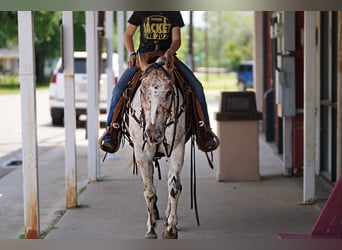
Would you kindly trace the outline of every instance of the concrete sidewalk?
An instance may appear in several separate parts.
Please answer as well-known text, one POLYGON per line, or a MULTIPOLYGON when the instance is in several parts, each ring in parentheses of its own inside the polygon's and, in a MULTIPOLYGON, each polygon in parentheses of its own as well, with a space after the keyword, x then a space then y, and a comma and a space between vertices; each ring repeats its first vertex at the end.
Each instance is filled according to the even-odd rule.
MULTIPOLYGON (((302 178, 290 178, 281 176, 281 165, 278 157, 264 140, 260 137, 260 170, 262 177, 260 181, 246 182, 217 182, 215 176, 217 171, 209 169, 203 152, 197 151, 197 191, 200 226, 196 224, 195 211, 190 209, 189 154, 189 144, 186 151, 185 162, 182 175, 183 191, 180 198, 178 214, 179 218, 179 239, 275 239, 278 232, 304 233, 309 232, 319 214, 319 205, 303 206, 299 205, 302 198, 302 178)), ((146 229, 146 207, 143 195, 143 189, 142 181, 139 176, 134 176, 130 167, 131 150, 130 146, 126 146, 111 159, 101 163, 103 181, 89 184, 86 189, 79 197, 79 208, 68 210, 46 237, 48 239, 143 239, 146 229)), ((166 177, 167 170, 166 163, 161 161, 162 180, 155 179, 157 190, 160 214, 162 218, 158 221, 157 234, 161 238, 167 196, 166 177)))
MULTIPOLYGON (((54 138, 54 144, 46 143, 38 148, 39 174, 38 173, 39 189, 40 225, 41 232, 47 230, 53 221, 55 221, 65 209, 65 191, 64 148, 62 141, 58 144, 54 138)), ((21 161, 21 150, 16 150, 9 154, 0 158, 0 169, 2 169, 3 174, 0 179, 0 239, 18 239, 24 232, 24 215, 23 192, 23 175, 21 161), (11 162, 18 162, 18 165, 10 166, 11 162)), ((77 184, 79 189, 84 188, 87 184, 87 175, 86 154, 86 150, 78 150, 77 154, 78 158, 77 168, 78 182, 77 184)), ((83 140, 78 148, 85 148, 83 140)))
MULTIPOLYGON (((260 172, 262 180, 253 182, 216 182, 217 156, 215 151, 215 170, 209 169, 205 155, 196 149, 197 181, 197 195, 200 225, 196 224, 195 211, 190 209, 190 171, 189 144, 187 145, 182 177, 183 190, 179 204, 179 239, 222 239, 275 238, 278 232, 301 233, 308 233, 315 221, 323 204, 329 193, 317 185, 316 190, 320 203, 312 206, 299 206, 302 199, 302 178, 290 178, 282 176, 282 167, 279 157, 265 140, 263 134, 259 134, 260 172)), ((84 129, 76 129, 77 151, 77 183, 79 192, 85 188, 78 198, 78 208, 65 211, 64 159, 64 128, 55 128, 60 130, 58 136, 44 138, 38 145, 39 174, 40 230, 47 234, 46 239, 143 239, 146 229, 146 207, 143 195, 143 187, 141 178, 132 174, 132 149, 127 145, 111 158, 101 163, 101 174, 104 180, 88 184, 87 167, 87 142, 84 129)), ((12 149, 6 144, 6 151, 10 154, 2 154, 0 158, 0 239, 18 239, 24 232, 24 220, 22 182, 21 151, 18 147, 12 149), (9 162, 20 163, 10 167, 9 162)), ((160 239, 163 226, 163 219, 167 196, 166 178, 167 170, 165 159, 161 159, 162 180, 155 179, 159 199, 158 204, 162 219, 158 221, 157 232, 160 239)), ((209 97, 207 101, 212 128, 217 128, 213 114, 218 110, 218 99, 209 97)))

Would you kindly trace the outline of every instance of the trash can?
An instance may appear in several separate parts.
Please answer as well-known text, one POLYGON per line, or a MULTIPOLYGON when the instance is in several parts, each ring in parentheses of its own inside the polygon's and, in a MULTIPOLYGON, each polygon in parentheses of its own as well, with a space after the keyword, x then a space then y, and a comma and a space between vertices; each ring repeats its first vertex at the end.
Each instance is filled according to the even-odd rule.
POLYGON ((220 145, 218 149, 219 167, 218 165, 216 176, 217 181, 251 181, 260 180, 259 165, 259 128, 258 121, 262 119, 262 114, 256 110, 256 106, 255 93, 251 91, 246 91, 242 92, 221 92, 221 105, 220 112, 215 113, 215 118, 217 121, 217 132, 220 139, 220 145))

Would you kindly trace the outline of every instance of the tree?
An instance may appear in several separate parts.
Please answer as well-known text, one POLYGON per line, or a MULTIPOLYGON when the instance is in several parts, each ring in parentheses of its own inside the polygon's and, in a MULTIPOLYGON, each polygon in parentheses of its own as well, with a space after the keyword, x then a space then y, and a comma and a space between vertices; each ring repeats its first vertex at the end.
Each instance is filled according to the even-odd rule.
MULTIPOLYGON (((59 35, 59 25, 61 17, 60 12, 43 11, 39 11, 34 13, 34 25, 35 35, 34 35, 36 63, 35 67, 36 71, 36 80, 38 84, 44 82, 44 72, 45 60, 56 57, 59 52, 60 42, 59 35)), ((13 11, 8 12, 0 12, 0 18, 1 22, 0 31, 0 47, 5 48, 12 48, 18 46, 18 27, 17 12, 13 11)))
POLYGON ((36 80, 38 85, 46 81, 44 73, 44 69, 46 60, 58 57, 60 53, 60 33, 61 13, 52 11, 39 11, 34 13, 34 19, 35 41, 35 50, 36 72, 36 80))
POLYGON ((222 56, 221 64, 230 71, 236 70, 236 67, 239 62, 243 60, 252 60, 253 42, 253 12, 235 11, 214 12, 210 11, 208 14, 209 18, 210 34, 211 39, 210 48, 210 52, 215 55, 221 54, 222 56))
POLYGON ((240 63, 241 62, 243 58, 243 54, 242 50, 238 49, 236 43, 230 42, 225 45, 223 50, 223 54, 226 55, 229 60, 228 62, 229 64, 229 69, 236 72, 240 63))
POLYGON ((74 21, 74 50, 77 51, 84 51, 86 50, 86 46, 85 39, 86 41, 85 34, 85 12, 83 11, 76 11, 73 13, 74 21))
MULTIPOLYGON (((253 12, 241 11, 210 11, 203 14, 202 19, 205 24, 203 27, 194 27, 194 54, 196 59, 196 66, 205 67, 206 56, 209 67, 224 67, 229 71, 234 71, 239 63, 244 60, 252 60, 253 54, 253 12), (206 54, 204 35, 207 29, 209 39, 208 54, 206 54), (206 13, 208 17, 208 21, 206 23, 204 16, 206 13)), ((188 27, 184 27, 182 33, 182 46, 178 53, 180 57, 186 58, 188 37, 188 27)))
POLYGON ((11 48, 17 46, 18 42, 18 32, 17 25, 18 27, 17 15, 16 11, 0 11, 0 18, 1 22, 0 29, 0 48, 11 48))
MULTIPOLYGON (((61 54, 61 47, 60 26, 62 18, 61 12, 49 11, 36 11, 34 14, 34 30, 35 32, 34 37, 35 41, 36 79, 38 85, 47 81, 44 75, 44 68, 47 61, 49 60, 58 58, 61 54)), ((10 48, 18 46, 18 30, 17 11, 0 11, 0 18, 1 22, 0 31, 0 48, 10 48)), ((74 12, 74 46, 75 50, 85 50, 85 15, 83 11, 74 12)))

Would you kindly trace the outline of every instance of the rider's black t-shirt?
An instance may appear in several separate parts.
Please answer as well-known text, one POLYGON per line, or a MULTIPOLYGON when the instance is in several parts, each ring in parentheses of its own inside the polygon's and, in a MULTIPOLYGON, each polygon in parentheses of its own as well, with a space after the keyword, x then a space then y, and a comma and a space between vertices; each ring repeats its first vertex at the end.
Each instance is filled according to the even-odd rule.
POLYGON ((172 33, 171 31, 173 27, 183 27, 184 23, 180 11, 135 11, 129 19, 128 21, 129 23, 140 27, 140 39, 139 52, 147 52, 155 50, 155 42, 159 43, 159 50, 165 51, 169 48, 172 42, 172 33))

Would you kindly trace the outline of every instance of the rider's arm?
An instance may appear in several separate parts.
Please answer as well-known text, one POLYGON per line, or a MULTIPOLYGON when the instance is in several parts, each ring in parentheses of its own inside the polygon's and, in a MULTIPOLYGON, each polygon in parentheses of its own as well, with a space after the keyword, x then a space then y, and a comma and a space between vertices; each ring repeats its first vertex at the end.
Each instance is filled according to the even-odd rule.
POLYGON ((173 26, 171 33, 172 31, 172 42, 168 50, 166 51, 165 56, 170 55, 174 55, 175 52, 180 48, 181 44, 181 30, 179 26, 175 26, 174 28, 173 26))
POLYGON ((133 37, 135 32, 137 28, 138 27, 132 24, 128 24, 125 34, 125 44, 128 54, 128 67, 132 67, 136 59, 136 55, 131 53, 135 52, 134 47, 133 37))

